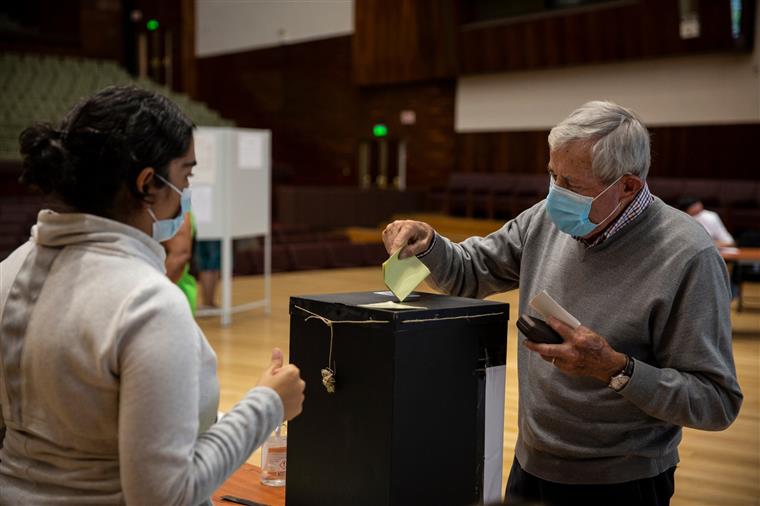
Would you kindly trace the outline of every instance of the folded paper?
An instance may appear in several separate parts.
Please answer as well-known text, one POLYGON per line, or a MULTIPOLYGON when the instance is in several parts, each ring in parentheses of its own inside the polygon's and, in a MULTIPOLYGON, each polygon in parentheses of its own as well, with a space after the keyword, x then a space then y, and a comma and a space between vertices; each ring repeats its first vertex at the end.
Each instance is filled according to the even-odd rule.
POLYGON ((399 253, 403 247, 398 250, 387 260, 382 264, 383 276, 386 286, 390 289, 400 302, 403 302, 409 295, 431 272, 415 255, 404 259, 399 259, 399 253))
POLYGON ((530 306, 545 318, 551 316, 563 322, 574 329, 580 326, 580 322, 571 314, 558 303, 543 289, 539 294, 534 297, 529 303, 530 306))

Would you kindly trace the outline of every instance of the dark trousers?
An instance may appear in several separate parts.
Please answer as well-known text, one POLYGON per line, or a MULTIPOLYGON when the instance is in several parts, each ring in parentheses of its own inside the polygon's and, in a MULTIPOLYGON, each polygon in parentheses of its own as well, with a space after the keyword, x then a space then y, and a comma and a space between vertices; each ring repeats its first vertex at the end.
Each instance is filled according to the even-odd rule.
POLYGON ((507 484, 505 502, 508 506, 560 506, 564 505, 603 506, 668 506, 674 491, 674 467, 654 477, 615 484, 584 485, 564 484, 547 481, 525 472, 515 458, 513 462, 507 484))

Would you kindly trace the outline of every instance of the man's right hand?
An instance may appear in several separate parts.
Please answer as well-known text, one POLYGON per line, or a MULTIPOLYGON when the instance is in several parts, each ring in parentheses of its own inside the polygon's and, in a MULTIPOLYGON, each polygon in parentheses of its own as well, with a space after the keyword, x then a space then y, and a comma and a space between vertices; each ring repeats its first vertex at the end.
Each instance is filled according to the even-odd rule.
POLYGON ((435 232, 433 228, 428 224, 423 222, 408 220, 397 220, 387 225, 382 234, 385 247, 390 256, 403 246, 404 248, 399 255, 401 259, 417 255, 427 250, 432 242, 435 232))
POLYGON ((291 364, 283 365, 283 356, 282 351, 278 348, 272 349, 272 356, 270 365, 260 378, 257 386, 265 386, 274 389, 282 400, 284 412, 284 419, 289 421, 301 413, 304 397, 305 382, 300 377, 300 371, 295 365, 291 364))

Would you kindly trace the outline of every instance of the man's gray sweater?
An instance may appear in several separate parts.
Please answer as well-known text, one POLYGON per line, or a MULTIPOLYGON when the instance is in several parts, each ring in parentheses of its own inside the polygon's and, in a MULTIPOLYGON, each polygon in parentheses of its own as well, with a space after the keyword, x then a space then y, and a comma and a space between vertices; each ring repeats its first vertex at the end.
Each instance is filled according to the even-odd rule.
POLYGON ((573 484, 616 483, 654 476, 677 464, 682 425, 705 430, 724 430, 737 416, 742 400, 732 353, 730 313, 730 287, 725 264, 704 229, 686 214, 671 208, 656 198, 641 215, 603 243, 589 248, 557 229, 545 212, 545 202, 539 203, 485 238, 473 237, 457 245, 438 235, 433 248, 420 259, 430 268, 434 285, 455 296, 482 297, 520 287, 519 311, 539 317, 526 303, 543 289, 587 327, 604 337, 614 349, 636 359, 632 381, 618 393, 592 377, 570 377, 522 346, 518 346, 519 405, 516 456, 525 471, 550 481, 573 484))

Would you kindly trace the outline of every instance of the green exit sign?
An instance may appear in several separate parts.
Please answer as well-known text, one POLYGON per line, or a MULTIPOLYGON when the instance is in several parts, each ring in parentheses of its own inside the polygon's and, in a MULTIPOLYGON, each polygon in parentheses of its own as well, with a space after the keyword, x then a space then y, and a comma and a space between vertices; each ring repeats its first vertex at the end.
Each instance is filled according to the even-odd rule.
POLYGON ((386 137, 388 134, 388 130, 385 124, 377 124, 373 126, 373 135, 376 137, 386 137))

